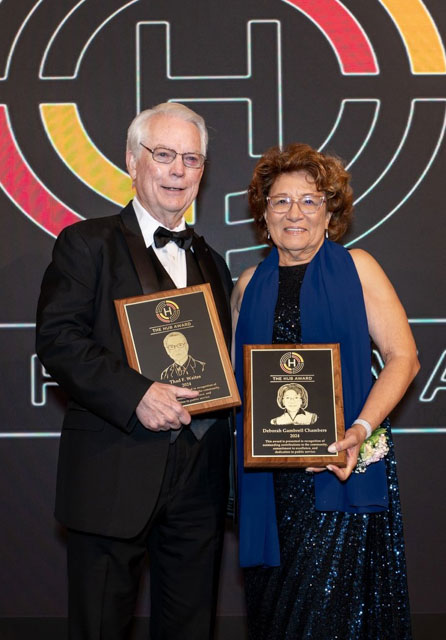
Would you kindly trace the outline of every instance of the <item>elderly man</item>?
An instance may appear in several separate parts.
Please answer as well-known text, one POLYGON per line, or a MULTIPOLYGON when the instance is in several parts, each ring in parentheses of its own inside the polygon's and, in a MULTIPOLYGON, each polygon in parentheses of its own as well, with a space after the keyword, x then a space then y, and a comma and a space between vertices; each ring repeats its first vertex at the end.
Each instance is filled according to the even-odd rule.
POLYGON ((44 276, 37 314, 37 351, 43 365, 70 397, 60 440, 55 517, 68 528, 69 632, 71 640, 122 640, 127 636, 133 614, 145 551, 149 551, 151 584, 151 640, 207 640, 212 636, 227 493, 230 434, 228 413, 222 411, 192 419, 179 400, 197 396, 196 392, 178 386, 151 381, 128 366, 113 303, 117 299, 206 282, 211 284, 225 337, 230 340, 229 296, 232 283, 225 261, 185 224, 183 215, 197 195, 206 156, 207 132, 203 119, 184 105, 166 103, 140 113, 128 128, 127 167, 137 195, 118 216, 82 221, 63 230, 56 242, 51 263, 44 276))

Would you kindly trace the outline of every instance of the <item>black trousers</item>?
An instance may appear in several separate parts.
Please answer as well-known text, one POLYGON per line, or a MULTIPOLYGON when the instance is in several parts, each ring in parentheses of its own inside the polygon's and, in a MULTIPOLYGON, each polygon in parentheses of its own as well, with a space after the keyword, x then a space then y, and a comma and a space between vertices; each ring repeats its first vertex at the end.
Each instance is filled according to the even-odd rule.
POLYGON ((150 571, 151 615, 150 624, 151 640, 210 640, 213 636, 220 564, 228 489, 228 474, 230 440, 228 428, 216 423, 199 442, 188 429, 184 429, 175 442, 170 445, 165 473, 157 505, 144 530, 133 539, 117 539, 69 530, 67 547, 69 595, 69 640, 124 640, 128 637, 135 606, 145 552, 149 551, 150 571))

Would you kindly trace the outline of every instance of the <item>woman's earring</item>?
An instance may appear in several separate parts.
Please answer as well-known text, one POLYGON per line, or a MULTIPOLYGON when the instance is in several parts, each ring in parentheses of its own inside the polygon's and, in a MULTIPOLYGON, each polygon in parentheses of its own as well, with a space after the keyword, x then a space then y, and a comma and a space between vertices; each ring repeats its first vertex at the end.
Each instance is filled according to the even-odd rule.
POLYGON ((325 238, 327 239, 329 238, 328 229, 327 227, 325 230, 325 238))
POLYGON ((270 240, 271 238, 270 233, 268 228, 267 230, 267 239, 270 240))

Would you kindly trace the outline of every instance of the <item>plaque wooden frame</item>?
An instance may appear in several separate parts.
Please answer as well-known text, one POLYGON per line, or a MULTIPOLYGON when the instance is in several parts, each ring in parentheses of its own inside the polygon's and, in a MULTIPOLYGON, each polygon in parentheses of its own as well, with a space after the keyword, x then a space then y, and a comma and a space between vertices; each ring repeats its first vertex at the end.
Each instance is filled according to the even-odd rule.
POLYGON ((325 452, 324 447, 343 438, 345 431, 343 405, 340 348, 339 344, 276 344, 272 345, 244 345, 244 464, 246 468, 283 468, 324 467, 328 464, 346 467, 346 451, 333 454, 325 452), (264 404, 273 398, 276 403, 275 412, 286 408, 278 400, 279 385, 293 384, 305 389, 307 404, 309 397, 307 387, 318 388, 319 400, 313 398, 311 407, 319 413, 313 413, 302 410, 293 417, 295 422, 285 423, 286 420, 293 420, 287 410, 279 418, 268 419, 272 412, 264 404), (294 371, 286 362, 289 357, 295 365, 294 371), (307 364, 318 367, 320 371, 308 370, 307 364), (305 369, 305 373, 298 375, 305 369))
POLYGON ((210 285, 206 283, 198 285, 116 300, 114 301, 128 362, 131 367, 151 380, 173 384, 199 390, 201 395, 196 399, 182 399, 181 402, 192 415, 238 406, 241 402, 231 363, 210 285), (168 374, 176 365, 168 357, 168 347, 163 345, 163 341, 169 333, 188 335, 185 342, 188 350, 191 340, 200 354, 207 354, 206 362, 193 358, 189 354, 188 361, 193 369, 192 375, 168 374))

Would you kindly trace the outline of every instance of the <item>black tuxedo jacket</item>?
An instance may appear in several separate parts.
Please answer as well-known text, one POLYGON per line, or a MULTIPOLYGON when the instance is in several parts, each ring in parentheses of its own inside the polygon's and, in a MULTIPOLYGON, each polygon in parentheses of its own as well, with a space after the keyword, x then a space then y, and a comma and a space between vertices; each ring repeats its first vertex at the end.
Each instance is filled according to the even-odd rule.
MULTIPOLYGON (((154 508, 163 474, 170 440, 170 432, 153 432, 141 426, 134 410, 152 382, 128 366, 113 300, 159 291, 160 287, 156 274, 148 255, 132 204, 130 203, 121 213, 111 217, 87 220, 65 228, 55 243, 52 261, 43 278, 37 313, 37 352, 43 365, 70 397, 62 429, 59 456, 56 498, 56 516, 64 525, 77 530, 118 537, 132 537, 142 529, 154 508)), ((193 245, 194 253, 205 281, 211 284, 223 330, 228 341, 231 333, 229 299, 232 281, 224 260, 206 244, 202 238, 194 234, 193 245)))

